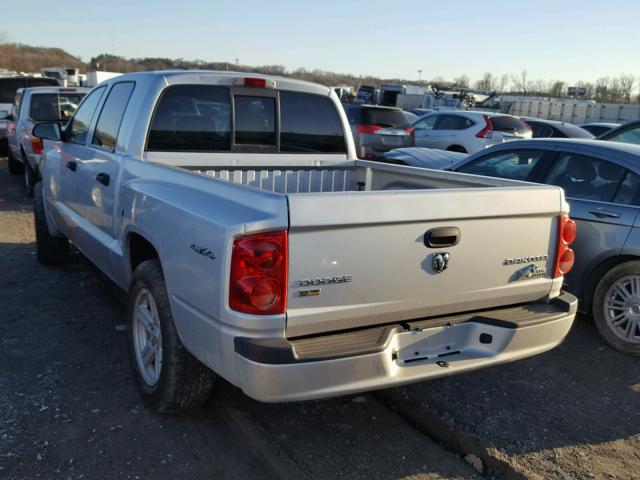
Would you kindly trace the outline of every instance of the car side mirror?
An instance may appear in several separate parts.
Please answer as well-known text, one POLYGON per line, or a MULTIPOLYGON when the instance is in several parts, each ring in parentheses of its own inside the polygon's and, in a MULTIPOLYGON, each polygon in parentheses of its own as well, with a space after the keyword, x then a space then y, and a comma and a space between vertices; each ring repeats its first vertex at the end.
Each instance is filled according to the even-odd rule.
POLYGON ((61 129, 58 123, 39 123, 34 126, 32 133, 35 137, 41 138, 47 140, 60 141, 62 137, 61 129))
POLYGON ((0 110, 0 119, 7 119, 8 121, 10 114, 10 112, 6 110, 0 110))

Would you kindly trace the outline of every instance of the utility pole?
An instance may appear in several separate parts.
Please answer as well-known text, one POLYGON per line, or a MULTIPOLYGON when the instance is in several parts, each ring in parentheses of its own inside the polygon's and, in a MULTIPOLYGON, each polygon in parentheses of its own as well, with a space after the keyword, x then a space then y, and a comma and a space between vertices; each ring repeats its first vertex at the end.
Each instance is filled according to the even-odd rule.
POLYGON ((418 80, 420 83, 421 79, 422 71, 420 68, 418 71, 417 69, 418 75, 418 80))

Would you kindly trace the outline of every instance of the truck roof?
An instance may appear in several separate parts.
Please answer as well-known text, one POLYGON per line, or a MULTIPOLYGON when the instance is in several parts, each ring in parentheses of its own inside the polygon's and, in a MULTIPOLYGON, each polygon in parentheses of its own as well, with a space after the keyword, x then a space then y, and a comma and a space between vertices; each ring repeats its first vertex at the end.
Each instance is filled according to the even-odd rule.
POLYGON ((211 84, 232 85, 233 79, 250 77, 251 78, 265 78, 263 79, 274 81, 277 89, 282 90, 290 90, 323 95, 329 95, 333 90, 329 87, 306 81, 277 76, 248 72, 219 71, 197 70, 167 70, 165 71, 137 72, 122 75, 107 81, 119 82, 136 79, 142 77, 151 77, 164 78, 168 85, 183 84, 211 84))

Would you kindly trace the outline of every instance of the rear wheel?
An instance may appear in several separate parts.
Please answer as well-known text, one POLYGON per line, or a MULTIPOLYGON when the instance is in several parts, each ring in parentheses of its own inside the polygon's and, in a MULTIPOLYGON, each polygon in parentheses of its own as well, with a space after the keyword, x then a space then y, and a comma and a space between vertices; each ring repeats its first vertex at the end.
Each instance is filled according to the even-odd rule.
POLYGON ((458 145, 453 145, 449 147, 446 150, 454 152, 467 153, 466 149, 462 146, 458 145))
POLYGON ((626 354, 634 356, 640 356, 640 261, 632 261, 624 263, 613 268, 603 276, 595 290, 593 304, 593 313, 595 322, 602 337, 614 348, 626 354))
POLYGON ((135 270, 130 288, 127 313, 128 317, 130 354, 134 375, 145 405, 160 413, 175 413, 199 406, 207 400, 212 390, 215 376, 213 372, 201 363, 187 351, 180 340, 174 324, 160 262, 156 259, 142 262, 135 270))
POLYGON ((7 154, 8 158, 8 164, 9 172, 14 175, 18 175, 23 173, 24 169, 24 164, 17 159, 12 153, 10 147, 7 154))
POLYGON ((55 237, 50 234, 46 219, 46 215, 41 182, 37 182, 34 187, 34 211, 36 242, 37 258, 40 263, 44 265, 51 265, 62 264, 67 260, 69 248, 69 242, 67 238, 63 237, 55 237))

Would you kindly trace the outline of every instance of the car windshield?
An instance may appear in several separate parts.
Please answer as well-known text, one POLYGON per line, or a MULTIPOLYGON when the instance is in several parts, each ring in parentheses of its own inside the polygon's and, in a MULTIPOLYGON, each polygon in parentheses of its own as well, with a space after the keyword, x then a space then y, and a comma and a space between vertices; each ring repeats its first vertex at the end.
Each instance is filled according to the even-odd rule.
POLYGON ((640 144, 640 126, 629 129, 620 133, 611 135, 606 135, 603 139, 611 141, 633 144, 640 144))
POLYGON ((30 119, 37 121, 67 121, 74 113, 84 95, 80 93, 49 93, 47 94, 35 94, 31 96, 30 119))
POLYGON ((365 108, 367 109, 363 109, 363 123, 370 125, 377 125, 383 127, 392 127, 409 124, 415 120, 417 116, 409 112, 399 110, 387 109, 365 108))

